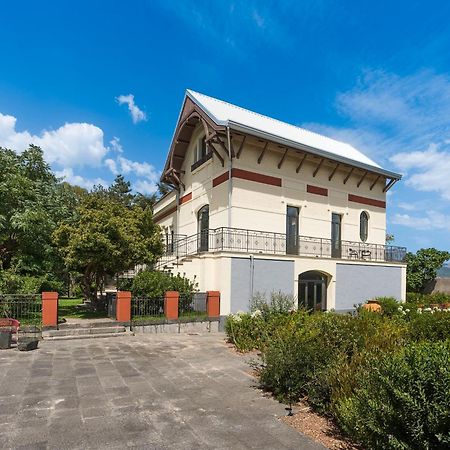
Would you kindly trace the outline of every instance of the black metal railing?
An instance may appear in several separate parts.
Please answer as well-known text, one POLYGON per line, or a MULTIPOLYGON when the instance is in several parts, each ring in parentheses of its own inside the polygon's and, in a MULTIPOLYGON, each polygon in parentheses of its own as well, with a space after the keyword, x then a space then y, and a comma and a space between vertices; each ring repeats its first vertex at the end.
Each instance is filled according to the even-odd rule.
POLYGON ((6 318, 15 319, 20 322, 20 327, 24 330, 34 328, 41 329, 42 319, 42 303, 41 294, 0 294, 0 318, 6 318))
POLYGON ((179 297, 178 310, 178 314, 179 318, 199 318, 207 316, 207 293, 198 292, 191 294, 180 294, 179 297))
POLYGON ((206 252, 215 252, 224 251, 246 253, 253 253, 328 258, 382 262, 403 262, 406 255, 406 247, 347 241, 333 241, 327 238, 320 238, 304 236, 296 236, 287 238, 286 234, 261 231, 222 227, 215 229, 208 229, 194 235, 182 238, 172 244, 160 260, 159 266, 190 256, 206 252))
POLYGON ((132 325, 142 325, 155 322, 160 322, 164 321, 165 317, 164 312, 164 298, 162 297, 149 298, 141 297, 133 297, 131 301, 131 319, 132 325))

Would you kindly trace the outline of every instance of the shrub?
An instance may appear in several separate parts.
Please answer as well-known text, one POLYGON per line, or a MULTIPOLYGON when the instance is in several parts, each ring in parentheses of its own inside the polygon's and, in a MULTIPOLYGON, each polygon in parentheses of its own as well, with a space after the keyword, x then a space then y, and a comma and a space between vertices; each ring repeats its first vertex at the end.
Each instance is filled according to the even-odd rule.
POLYGON ((400 304, 396 298, 392 297, 378 297, 376 300, 378 301, 382 309, 381 311, 383 316, 384 315, 390 317, 391 317, 398 314, 398 309, 400 305, 400 304))
POLYGON ((133 295, 151 298, 162 297, 166 291, 177 291, 183 295, 189 295, 194 293, 197 289, 197 283, 179 275, 173 275, 169 273, 157 271, 142 271, 135 276, 131 285, 131 290, 133 295))
POLYGON ((269 341, 263 355, 263 363, 260 376, 261 386, 272 391, 281 401, 291 397, 298 398, 306 395, 312 405, 321 410, 327 409, 332 399, 352 390, 354 373, 358 368, 362 358, 361 354, 371 348, 391 349, 401 344, 405 333, 405 325, 383 317, 378 314, 368 312, 356 317, 331 313, 316 313, 308 316, 303 323, 297 322, 297 327, 288 328, 275 334, 275 338, 269 341))
POLYGON ((445 304, 450 303, 450 295, 448 294, 437 292, 438 293, 428 294, 417 293, 411 292, 407 292, 406 297, 406 301, 411 304, 428 306, 432 304, 445 304))
POLYGON ((285 294, 281 292, 272 292, 269 300, 267 300, 265 294, 257 293, 252 299, 250 303, 250 309, 252 312, 259 311, 265 316, 269 316, 275 314, 283 314, 291 312, 296 309, 296 298, 291 295, 285 294))
POLYGON ((413 341, 444 341, 450 338, 450 312, 432 310, 430 311, 425 311, 421 313, 416 313, 411 316, 408 326, 408 338, 413 341))
POLYGON ((46 291, 56 291, 60 293, 64 293, 64 283, 47 274, 40 276, 28 276, 15 273, 14 271, 9 270, 0 272, 0 293, 7 294, 37 294, 46 291))
POLYGON ((368 359, 366 370, 361 370, 355 374, 357 387, 352 395, 339 400, 335 406, 335 410, 340 426, 347 434, 367 448, 376 449, 403 449, 412 448, 435 449, 447 448, 450 444, 450 343, 435 343, 426 342, 417 344, 409 344, 398 352, 377 353, 368 359))

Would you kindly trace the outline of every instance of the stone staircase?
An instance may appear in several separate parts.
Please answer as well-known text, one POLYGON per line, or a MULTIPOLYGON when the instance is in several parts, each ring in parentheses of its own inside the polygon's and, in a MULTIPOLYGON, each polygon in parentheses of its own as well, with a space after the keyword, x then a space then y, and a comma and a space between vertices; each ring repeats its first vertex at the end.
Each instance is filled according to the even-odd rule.
POLYGON ((122 323, 108 319, 91 319, 83 320, 73 320, 59 324, 58 329, 46 330, 42 332, 43 339, 47 341, 71 340, 78 339, 105 338, 121 337, 133 335, 135 333, 129 332, 129 323, 122 323))

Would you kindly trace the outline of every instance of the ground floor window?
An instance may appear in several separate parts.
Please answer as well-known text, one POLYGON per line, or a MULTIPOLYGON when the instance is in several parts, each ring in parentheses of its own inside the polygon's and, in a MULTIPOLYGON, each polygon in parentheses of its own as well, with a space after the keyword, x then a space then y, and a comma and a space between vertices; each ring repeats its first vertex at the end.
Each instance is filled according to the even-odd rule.
POLYGON ((304 307, 313 310, 326 310, 327 284, 327 276, 319 271, 308 271, 299 275, 298 282, 299 285, 298 300, 299 307, 304 307))

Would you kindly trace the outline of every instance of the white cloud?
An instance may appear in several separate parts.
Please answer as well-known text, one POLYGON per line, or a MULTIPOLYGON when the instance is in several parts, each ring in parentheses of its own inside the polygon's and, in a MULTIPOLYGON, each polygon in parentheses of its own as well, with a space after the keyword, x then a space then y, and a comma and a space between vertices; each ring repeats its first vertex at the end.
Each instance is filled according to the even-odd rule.
POLYGON ((114 136, 112 140, 110 142, 111 149, 119 153, 123 153, 123 148, 118 137, 114 136))
POLYGON ((124 151, 119 138, 115 137, 109 142, 109 146, 104 146, 104 133, 100 128, 94 125, 85 123, 67 123, 55 130, 33 134, 28 131, 16 131, 17 119, 13 116, 0 113, 0 146, 13 149, 18 152, 25 150, 31 143, 40 146, 43 150, 45 159, 56 169, 55 173, 59 177, 70 183, 89 189, 98 184, 107 186, 108 182, 100 175, 105 168, 114 175, 122 174, 130 178, 134 189, 142 193, 149 194, 156 191, 156 184, 159 179, 160 173, 150 163, 133 161, 123 156, 124 151), (98 177, 85 177, 73 168, 94 168, 100 173, 98 177))
POLYGON ((108 182, 101 178, 89 179, 85 178, 80 175, 75 175, 72 168, 64 168, 66 169, 54 172, 58 178, 63 178, 67 182, 71 184, 79 186, 87 189, 91 189, 95 185, 101 185, 105 187, 108 187, 108 182))
POLYGON ((156 184, 147 180, 138 179, 134 184, 134 187, 136 191, 142 194, 152 194, 156 192, 157 188, 156 184))
POLYGON ((27 148, 32 143, 42 148, 46 159, 51 164, 57 164, 63 167, 72 167, 79 166, 100 167, 103 159, 108 150, 103 141, 104 136, 102 130, 98 127, 94 125, 86 123, 67 123, 55 130, 45 131, 35 135, 27 131, 16 131, 16 125, 17 119, 12 116, 0 113, 0 145, 21 152, 27 148))
POLYGON ((427 149, 431 143, 442 143, 450 138, 450 76, 437 74, 430 71, 422 71, 403 77, 380 70, 366 70, 352 89, 338 94, 336 98, 336 108, 348 123, 341 127, 325 127, 319 124, 303 124, 307 127, 339 140, 347 141, 377 161, 386 164, 389 155, 427 149))
POLYGON ((159 174, 156 170, 151 164, 144 162, 142 163, 130 160, 119 156, 117 160, 120 168, 120 172, 124 174, 128 174, 133 173, 139 176, 143 176, 151 180, 156 182, 159 178, 159 174))
POLYGON ((109 158, 104 161, 105 165, 114 175, 118 175, 119 173, 117 166, 117 164, 115 160, 109 158))
POLYGON ((429 210, 431 211, 426 211, 424 216, 412 216, 408 214, 395 214, 391 219, 391 223, 408 227, 415 229, 422 230, 450 230, 450 215, 443 214, 437 211, 429 210))
POLYGON ((399 153, 389 158, 400 170, 408 172, 404 182, 409 186, 419 191, 428 192, 438 192, 444 200, 450 200, 450 151, 440 150, 440 147, 436 145, 430 145, 428 150, 420 151, 399 153))
POLYGON ((141 121, 146 121, 147 119, 145 112, 140 109, 136 104, 134 100, 134 95, 130 94, 126 95, 121 95, 116 98, 117 102, 121 105, 125 104, 127 105, 132 118, 133 123, 137 123, 141 121))
POLYGON ((133 161, 122 156, 118 156, 115 160, 110 158, 105 160, 105 165, 114 175, 121 174, 129 176, 134 176, 138 179, 133 183, 134 190, 143 194, 153 194, 157 189, 156 183, 159 181, 160 174, 153 165, 145 162, 141 162, 133 161))

